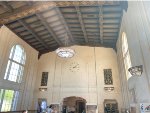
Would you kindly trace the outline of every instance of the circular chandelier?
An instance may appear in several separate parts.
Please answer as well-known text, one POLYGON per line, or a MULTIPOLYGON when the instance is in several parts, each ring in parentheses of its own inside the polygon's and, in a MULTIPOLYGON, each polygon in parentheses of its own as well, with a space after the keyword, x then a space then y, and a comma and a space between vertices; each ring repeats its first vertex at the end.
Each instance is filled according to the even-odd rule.
POLYGON ((74 56, 75 52, 73 49, 65 47, 61 47, 61 48, 56 49, 56 52, 59 57, 66 58, 70 58, 74 56))
POLYGON ((67 47, 68 43, 68 36, 66 32, 65 39, 64 43, 65 47, 61 47, 57 49, 56 48, 56 53, 59 57, 66 58, 70 58, 74 56, 75 52, 73 49, 67 47))

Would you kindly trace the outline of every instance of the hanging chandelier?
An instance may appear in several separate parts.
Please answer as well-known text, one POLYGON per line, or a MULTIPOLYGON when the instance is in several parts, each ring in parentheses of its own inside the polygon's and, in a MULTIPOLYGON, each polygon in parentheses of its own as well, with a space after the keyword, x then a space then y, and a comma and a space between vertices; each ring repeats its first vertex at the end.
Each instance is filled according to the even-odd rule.
POLYGON ((66 33, 65 43, 65 47, 61 47, 57 49, 55 50, 57 51, 55 51, 58 56, 62 58, 70 58, 74 56, 75 52, 72 48, 67 47, 68 43, 68 36, 66 33))
POLYGON ((70 58, 74 56, 75 52, 73 49, 65 47, 60 47, 62 48, 58 48, 56 51, 56 52, 59 57, 66 58, 70 58))

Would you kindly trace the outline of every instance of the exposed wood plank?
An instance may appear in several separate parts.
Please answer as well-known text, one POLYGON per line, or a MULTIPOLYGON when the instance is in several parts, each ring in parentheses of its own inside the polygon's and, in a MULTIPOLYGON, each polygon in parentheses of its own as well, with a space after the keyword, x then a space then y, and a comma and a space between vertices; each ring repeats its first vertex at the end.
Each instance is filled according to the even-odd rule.
MULTIPOLYGON (((26 16, 40 12, 45 10, 49 8, 52 8, 57 6, 58 7, 74 6, 76 5, 81 6, 97 6, 101 4, 114 5, 118 5, 121 3, 118 1, 101 1, 97 2, 99 3, 98 5, 96 1, 75 1, 77 2, 71 1, 59 1, 55 2, 51 1, 47 1, 43 2, 42 1, 38 2, 34 2, 33 4, 29 3, 28 4, 30 5, 19 8, 18 8, 14 10, 13 9, 13 13, 10 13, 6 12, 5 14, 1 15, 0 22, 0 24, 4 24, 14 20, 16 20, 20 18, 26 17, 26 16)), ((3 5, 5 6, 4 3, 3 5)), ((11 9, 9 6, 8 7, 11 9)))
POLYGON ((34 33, 26 23, 22 20, 18 20, 19 23, 29 31, 27 32, 30 32, 42 45, 48 50, 49 49, 47 45, 46 47, 46 44, 34 33))
POLYGON ((12 11, 14 12, 9 13, 11 12, 7 12, 1 15, 0 20, 0 24, 5 24, 13 21, 16 20, 26 17, 30 15, 32 15, 36 13, 41 12, 47 9, 53 8, 53 7, 57 5, 53 2, 47 1, 49 2, 44 2, 40 1, 42 2, 34 2, 34 4, 32 5, 30 5, 18 8, 14 10, 12 11))

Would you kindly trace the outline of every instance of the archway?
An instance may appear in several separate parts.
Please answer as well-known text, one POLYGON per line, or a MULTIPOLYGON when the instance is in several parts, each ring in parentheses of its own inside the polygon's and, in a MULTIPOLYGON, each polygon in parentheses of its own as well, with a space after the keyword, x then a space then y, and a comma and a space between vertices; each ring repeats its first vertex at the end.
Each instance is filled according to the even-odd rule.
POLYGON ((85 113, 86 111, 86 100, 84 98, 73 96, 69 97, 67 97, 63 99, 63 113, 85 113))

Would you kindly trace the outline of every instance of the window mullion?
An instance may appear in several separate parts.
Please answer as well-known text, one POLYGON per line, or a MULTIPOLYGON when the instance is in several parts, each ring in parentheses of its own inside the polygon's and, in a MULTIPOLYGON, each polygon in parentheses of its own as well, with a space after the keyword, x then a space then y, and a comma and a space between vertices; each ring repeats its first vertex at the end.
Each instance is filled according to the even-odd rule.
POLYGON ((24 65, 12 59, 8 59, 11 61, 16 63, 17 64, 18 64, 22 66, 24 66, 24 65))
POLYGON ((10 72, 12 65, 12 61, 9 60, 8 63, 10 61, 9 67, 8 70, 6 77, 7 81, 8 80, 10 73, 10 72))
POLYGON ((16 44, 13 50, 12 55, 10 59, 13 59, 14 57, 15 52, 16 48, 16 44))
POLYGON ((15 92, 14 90, 13 97, 11 105, 11 110, 15 110, 12 108, 14 108, 14 104, 15 96, 15 92))

